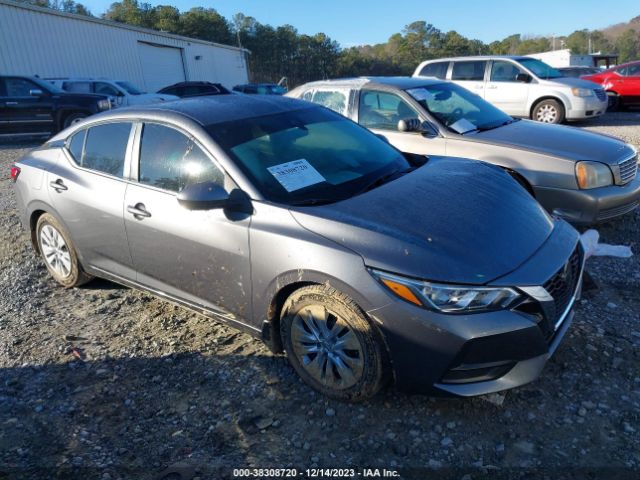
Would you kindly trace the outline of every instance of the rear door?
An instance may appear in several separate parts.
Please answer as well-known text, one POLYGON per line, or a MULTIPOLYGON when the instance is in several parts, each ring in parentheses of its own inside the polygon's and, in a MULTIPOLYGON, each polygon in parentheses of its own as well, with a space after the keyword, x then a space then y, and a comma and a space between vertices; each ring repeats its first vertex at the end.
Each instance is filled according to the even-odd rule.
POLYGON ((55 166, 48 173, 47 186, 52 204, 64 222, 82 257, 83 264, 134 281, 135 276, 124 227, 123 206, 126 187, 125 177, 128 172, 128 158, 130 154, 132 122, 112 122, 97 125, 78 131, 66 141, 64 152, 55 166))
POLYGON ((426 155, 442 155, 446 153, 446 140, 438 135, 432 135, 416 132, 403 132, 398 130, 398 124, 399 120, 416 119, 423 121, 429 120, 419 114, 417 110, 407 101, 395 93, 381 90, 368 90, 362 89, 360 93, 358 105, 358 123, 385 138, 394 146, 403 152, 426 155))
POLYGON ((488 61, 486 60, 467 60, 463 61, 454 61, 451 70, 450 78, 455 83, 484 98, 485 90, 485 74, 488 61))
POLYGON ((36 133, 54 132, 54 117, 53 113, 54 103, 52 95, 37 84, 28 79, 20 77, 4 77, 4 84, 3 95, 0 101, 2 105, 2 119, 5 133, 13 134, 36 133))
POLYGON ((137 272, 137 282, 193 304, 215 311, 231 320, 237 317, 250 318, 251 288, 249 246, 250 215, 231 215, 223 209, 204 211, 189 211, 177 202, 177 194, 187 185, 208 181, 217 183, 229 192, 236 188, 234 183, 194 139, 182 131, 167 125, 149 122, 144 124, 139 134, 135 149, 138 160, 132 173, 133 178, 138 180, 127 187, 125 199, 125 221, 130 249, 137 272))
POLYGON ((490 67, 489 78, 485 90, 485 100, 486 100, 510 115, 528 117, 529 113, 527 107, 530 87, 530 83, 518 82, 516 78, 518 74, 526 72, 518 67, 515 63, 505 60, 493 60, 490 67))

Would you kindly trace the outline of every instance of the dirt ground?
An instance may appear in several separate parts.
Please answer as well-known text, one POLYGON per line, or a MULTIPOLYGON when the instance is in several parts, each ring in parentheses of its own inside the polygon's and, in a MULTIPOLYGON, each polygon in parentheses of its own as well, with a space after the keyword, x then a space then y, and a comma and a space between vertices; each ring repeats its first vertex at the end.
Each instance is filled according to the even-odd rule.
MULTIPOLYGON (((640 473, 640 259, 590 258, 587 268, 601 288, 578 303, 575 322, 539 380, 495 398, 451 399, 410 396, 388 389, 369 402, 354 405, 328 401, 300 382, 284 357, 271 355, 261 343, 232 328, 147 295, 101 280, 68 291, 54 284, 18 222, 9 166, 35 144, 0 144, 0 384, 0 479, 210 479, 237 478, 234 468, 296 468, 299 478, 366 478, 365 468, 397 470, 402 478, 467 480, 484 478, 561 479, 639 479, 640 473), (341 472, 306 471, 320 467, 347 469, 343 477, 333 475, 341 472)), ((616 135, 640 147, 640 113, 617 113, 577 127, 616 135)), ((640 255, 640 210, 618 221, 598 227, 603 242, 630 246, 640 255)))

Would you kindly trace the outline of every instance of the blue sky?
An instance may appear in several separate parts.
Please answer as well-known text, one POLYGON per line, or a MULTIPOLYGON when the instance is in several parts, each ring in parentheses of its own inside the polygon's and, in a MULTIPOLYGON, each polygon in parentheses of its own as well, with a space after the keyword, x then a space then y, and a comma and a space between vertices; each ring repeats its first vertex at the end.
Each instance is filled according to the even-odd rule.
MULTIPOLYGON (((162 1, 150 0, 150 4, 170 4, 183 11, 195 6, 213 8, 229 19, 238 12, 255 17, 258 21, 276 26, 288 23, 297 28, 299 32, 309 34, 324 32, 344 47, 385 42, 391 34, 401 31, 405 25, 416 20, 425 20, 443 31, 454 30, 465 36, 488 42, 501 39, 513 33, 549 35, 565 35, 582 28, 594 29, 629 20, 633 17, 640 15, 640 3, 636 0, 616 0, 614 9, 601 0, 490 0, 483 2, 479 0, 437 0, 294 0, 180 0, 162 1)), ((113 0, 78 0, 90 8, 94 15, 99 15, 108 9, 113 0)))

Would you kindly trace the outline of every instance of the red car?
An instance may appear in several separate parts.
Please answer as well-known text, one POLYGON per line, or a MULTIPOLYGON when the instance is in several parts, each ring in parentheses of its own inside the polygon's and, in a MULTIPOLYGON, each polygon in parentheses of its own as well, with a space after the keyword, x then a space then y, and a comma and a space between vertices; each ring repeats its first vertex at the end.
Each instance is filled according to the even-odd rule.
POLYGON ((609 110, 619 106, 640 106, 640 61, 635 61, 616 66, 596 74, 583 76, 581 78, 601 84, 607 92, 609 96, 609 110))

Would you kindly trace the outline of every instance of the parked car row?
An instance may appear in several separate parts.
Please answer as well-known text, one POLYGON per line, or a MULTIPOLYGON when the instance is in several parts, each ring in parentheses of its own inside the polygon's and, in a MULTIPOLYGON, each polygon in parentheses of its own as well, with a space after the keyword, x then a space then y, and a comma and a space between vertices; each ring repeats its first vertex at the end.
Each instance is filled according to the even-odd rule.
MULTIPOLYGON (((527 103, 543 90, 574 96, 570 108, 557 103, 562 117, 574 118, 589 101, 607 105, 605 90, 582 80, 556 77, 552 69, 529 58, 485 58, 440 60, 440 79, 429 62, 413 77, 360 78, 313 82, 281 95, 206 94, 179 83, 167 88, 195 98, 115 109, 71 125, 11 168, 22 221, 53 279, 69 289, 98 276, 147 291, 244 330, 264 341, 273 352, 285 352, 294 370, 312 387, 330 397, 346 400, 370 399, 391 379, 401 389, 459 396, 487 394, 534 381, 567 332, 581 291, 585 253, 573 224, 589 224, 618 217, 636 208, 640 200, 637 150, 617 139, 564 126, 517 119, 485 100, 500 71, 508 62, 517 84, 529 85, 527 103), (466 83, 480 76, 477 89, 466 83)), ((545 100, 531 100, 531 111, 538 111, 545 100)))

